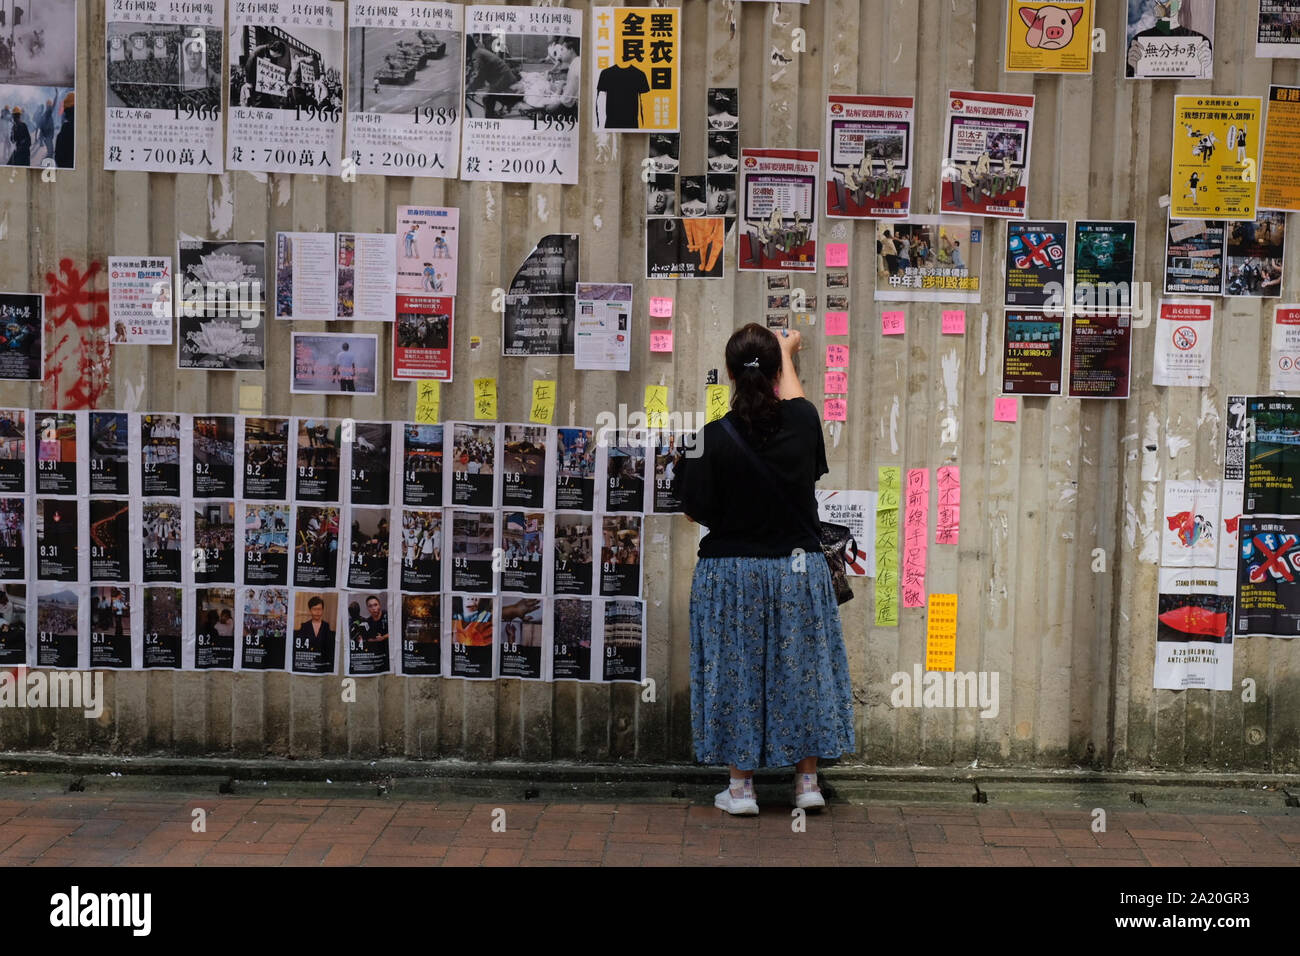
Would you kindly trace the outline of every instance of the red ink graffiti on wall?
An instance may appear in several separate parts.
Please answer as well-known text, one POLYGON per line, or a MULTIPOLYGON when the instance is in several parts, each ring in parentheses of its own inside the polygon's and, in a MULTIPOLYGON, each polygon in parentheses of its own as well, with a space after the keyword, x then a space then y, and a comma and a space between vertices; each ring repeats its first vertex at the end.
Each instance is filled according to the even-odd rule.
POLYGON ((51 409, 94 409, 110 385, 110 365, 108 291, 94 288, 102 264, 93 261, 83 273, 70 259, 62 259, 59 266, 62 279, 51 272, 45 275, 48 288, 46 301, 44 402, 51 409))

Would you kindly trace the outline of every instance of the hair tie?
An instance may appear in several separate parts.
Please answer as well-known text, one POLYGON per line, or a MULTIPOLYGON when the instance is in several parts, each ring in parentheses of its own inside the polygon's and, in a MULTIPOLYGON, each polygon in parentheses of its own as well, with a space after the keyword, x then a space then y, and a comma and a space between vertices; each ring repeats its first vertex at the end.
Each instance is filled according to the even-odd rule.
POLYGON ((759 368, 760 364, 757 356, 750 361, 745 363, 744 362, 745 367, 759 368))

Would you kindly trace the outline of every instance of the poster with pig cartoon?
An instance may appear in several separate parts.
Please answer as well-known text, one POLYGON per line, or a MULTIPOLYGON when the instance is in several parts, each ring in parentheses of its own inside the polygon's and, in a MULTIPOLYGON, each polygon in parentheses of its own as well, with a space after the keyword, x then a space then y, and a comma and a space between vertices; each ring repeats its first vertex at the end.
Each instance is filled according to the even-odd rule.
POLYGON ((1095 0, 1057 0, 1053 2, 1027 2, 1023 0, 1007 0, 1005 50, 1005 68, 1007 72, 1071 74, 1092 74, 1092 36, 1095 0))

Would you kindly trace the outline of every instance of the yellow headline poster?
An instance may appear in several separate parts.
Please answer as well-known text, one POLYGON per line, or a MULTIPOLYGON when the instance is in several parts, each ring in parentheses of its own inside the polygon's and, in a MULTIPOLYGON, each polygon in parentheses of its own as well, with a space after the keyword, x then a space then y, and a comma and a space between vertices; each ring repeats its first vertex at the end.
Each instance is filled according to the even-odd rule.
POLYGON ((955 650, 957 630, 957 594, 930 594, 928 603, 926 653, 926 671, 951 672, 955 671, 955 650))
POLYGON ((1054 0, 1050 3, 1033 0, 1006 0, 1005 68, 1007 72, 1071 74, 1092 74, 1092 33, 1094 18, 1094 0, 1054 0))
POLYGON ((416 382, 417 396, 414 420, 416 424, 438 424, 440 409, 440 380, 420 380, 416 382))
POLYGON ((1170 219, 1252 220, 1256 218, 1256 194, 1262 101, 1259 97, 1177 95, 1175 99, 1173 133, 1170 219))
POLYGON ((878 478, 875 552, 876 570, 874 596, 876 626, 897 626, 899 601, 899 520, 901 501, 901 469, 897 467, 878 467, 878 478))
POLYGON ((594 66, 591 71, 594 90, 594 127, 595 131, 642 132, 675 132, 679 130, 680 73, 679 66, 679 9, 669 7, 596 7, 592 9, 594 66))
POLYGON ((1300 149, 1300 88, 1273 85, 1270 89, 1259 178, 1258 207, 1265 210, 1300 211, 1300 149))

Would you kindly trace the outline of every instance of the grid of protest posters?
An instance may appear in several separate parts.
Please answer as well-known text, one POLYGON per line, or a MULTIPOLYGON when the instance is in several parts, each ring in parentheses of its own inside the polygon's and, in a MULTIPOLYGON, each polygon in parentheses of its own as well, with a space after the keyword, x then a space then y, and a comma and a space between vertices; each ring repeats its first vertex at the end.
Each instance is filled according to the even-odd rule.
POLYGON ((910 97, 830 95, 828 101, 826 153, 826 215, 833 218, 906 218, 910 212, 913 160, 914 99, 910 97))
POLYGON ((949 93, 945 126, 945 150, 941 178, 941 212, 977 216, 993 216, 1018 219, 1028 218, 1027 208, 1031 135, 1035 99, 1033 95, 985 92, 955 91, 949 93))
POLYGON ((1152 0, 1126 0, 1125 38, 1126 42, 1125 75, 1130 78, 1147 79, 1209 79, 1213 77, 1213 59, 1216 0, 1178 0, 1174 2, 1156 2, 1152 0))
POLYGON ((750 148, 741 150, 741 225, 737 256, 739 270, 815 272, 817 267, 817 209, 819 154, 816 150, 767 149, 750 148))
POLYGON ((3 80, 0 84, 0 96, 6 108, 0 116, 0 165, 41 168, 45 167, 74 168, 75 155, 75 124, 78 0, 42 0, 8 5, 10 14, 22 10, 21 20, 15 15, 4 29, 6 40, 0 59, 3 80))
POLYGON ((592 10, 592 27, 595 68, 592 72, 594 121, 593 129, 598 132, 676 132, 679 128, 680 72, 680 10, 669 7, 614 7, 592 10))
POLYGON ((1176 219, 1195 219, 1205 217, 1224 220, 1251 220, 1255 218, 1256 186, 1262 104, 1261 97, 1175 95, 1169 216, 1176 219))
MULTIPOLYGON (((958 216, 913 216, 903 222, 877 221, 875 230, 878 247, 875 297, 876 301, 919 301, 965 303, 979 303, 983 244, 982 221, 958 216)), ((834 307, 829 295, 827 307, 834 307)))
POLYGON ((107 74, 104 149, 104 169, 161 172, 222 173, 224 166, 221 113, 222 60, 225 35, 225 10, 223 4, 197 4, 183 0, 158 0, 149 4, 124 4, 106 0, 106 68, 107 74))
POLYGON ((231 242, 183 239, 178 242, 176 265, 176 297, 178 367, 184 369, 223 370, 262 370, 265 366, 264 291, 266 287, 266 250, 264 241, 231 242))

